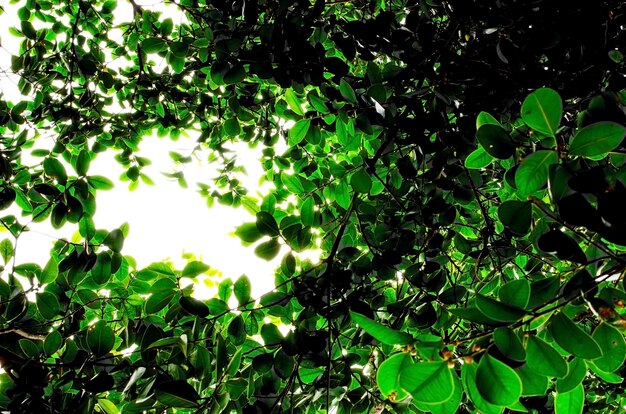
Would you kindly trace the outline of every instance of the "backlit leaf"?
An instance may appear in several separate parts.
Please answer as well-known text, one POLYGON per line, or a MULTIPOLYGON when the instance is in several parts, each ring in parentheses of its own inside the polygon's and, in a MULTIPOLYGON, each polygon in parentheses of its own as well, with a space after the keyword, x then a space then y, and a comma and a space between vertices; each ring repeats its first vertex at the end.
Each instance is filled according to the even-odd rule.
POLYGON ((561 98, 557 92, 549 88, 541 88, 528 95, 522 104, 521 115, 524 122, 533 129, 544 134, 555 136, 561 120, 563 108, 561 98))
POLYGON ((361 314, 351 311, 350 314, 353 321, 358 324, 363 330, 376 339, 383 343, 390 345, 405 345, 413 342, 412 336, 404 332, 397 331, 387 326, 372 320, 361 314))

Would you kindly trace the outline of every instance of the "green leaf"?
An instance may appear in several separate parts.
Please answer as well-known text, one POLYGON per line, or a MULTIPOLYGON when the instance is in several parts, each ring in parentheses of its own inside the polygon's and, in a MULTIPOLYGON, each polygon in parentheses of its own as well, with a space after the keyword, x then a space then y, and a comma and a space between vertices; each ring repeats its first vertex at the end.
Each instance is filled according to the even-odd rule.
POLYGON ((235 231, 235 235, 239 237, 243 242, 248 243, 253 243, 259 240, 263 235, 258 229, 256 223, 252 222, 250 223, 245 223, 237 227, 235 231))
POLYGON ((555 397, 554 404, 556 414, 582 414, 584 406, 585 395, 583 385, 580 384, 570 391, 563 393, 557 392, 555 397))
POLYGON ((476 135, 478 141, 487 153, 493 157, 499 159, 507 159, 514 155, 515 149, 515 145, 506 131, 501 126, 492 124, 485 124, 478 129, 476 135))
POLYGON ((53 319, 59 315, 60 310, 60 306, 59 302, 57 298, 53 293, 43 291, 36 294, 36 304, 38 309, 40 313, 45 319, 49 320, 53 319))
POLYGON ((359 193, 365 194, 369 193, 372 187, 372 180, 369 174, 365 170, 364 168, 360 168, 354 173, 352 175, 350 179, 350 185, 352 186, 353 190, 359 193))
POLYGON ((63 336, 56 330, 52 330, 46 337, 43 344, 43 348, 45 353, 49 356, 53 355, 62 345, 63 341, 63 336))
POLYGON ((233 290, 234 294, 237 299, 239 304, 243 305, 250 301, 251 297, 250 298, 251 290, 251 284, 249 278, 245 275, 241 275, 235 282, 233 286, 233 290))
POLYGON ((187 263, 183 270, 181 274, 182 277, 193 278, 199 275, 204 273, 211 268, 210 266, 202 262, 198 261, 192 261, 187 263))
POLYGON ((355 104, 356 102, 356 96, 354 91, 352 87, 348 82, 343 79, 341 79, 339 89, 340 87, 340 92, 344 99, 350 103, 355 104))
POLYGON ((519 193, 524 197, 541 189, 546 185, 549 173, 549 166, 558 162, 558 156, 557 152, 549 150, 539 150, 527 156, 521 163, 515 174, 515 184, 519 193))
POLYGON ((256 215, 256 226, 259 232, 264 235, 274 236, 278 236, 280 234, 279 230, 278 225, 275 218, 269 213, 265 211, 259 211, 256 215))
POLYGON ((565 350, 576 356, 586 359, 594 359, 599 357, 603 354, 598 344, 592 337, 585 332, 567 316, 563 312, 559 312, 553 315, 548 326, 548 330, 556 342, 565 350))
POLYGON ((466 393, 470 400, 481 414, 499 414, 503 412, 503 407, 491 404, 484 399, 478 390, 476 380, 477 368, 478 364, 474 363, 464 364, 461 366, 462 382, 466 393))
POLYGON ((193 315, 199 316, 199 317, 203 318, 207 317, 210 313, 209 307, 203 302, 199 300, 192 297, 186 296, 181 296, 179 302, 182 308, 186 311, 193 315))
POLYGON ((494 159, 490 154, 486 152, 482 146, 480 146, 467 156, 463 164, 469 169, 480 169, 485 167, 492 163, 494 159))
POLYGON ((479 311, 492 320, 503 322, 513 322, 518 320, 527 314, 525 310, 496 300, 490 297, 478 294, 476 297, 476 304, 479 311))
POLYGON ((448 366, 448 361, 441 361, 439 362, 424 362, 404 364, 400 370, 399 379, 400 387, 409 392, 415 401, 430 404, 439 404, 447 401, 453 396, 455 384, 452 377, 452 371, 448 366))
POLYGON ((87 177, 87 182, 88 180, 89 185, 98 190, 109 190, 113 188, 114 187, 113 182, 109 179, 105 177, 96 175, 97 176, 91 176, 87 177))
POLYGON ((50 157, 43 160, 43 164, 44 170, 46 174, 57 179, 58 183, 65 184, 67 180, 67 174, 65 168, 61 162, 55 158, 50 157))
POLYGON ((260 258, 265 260, 270 261, 275 258, 278 254, 280 250, 280 245, 277 239, 271 239, 271 240, 261 243, 256 247, 254 251, 256 256, 260 258))
POLYGON ((501 302, 520 308, 526 309, 530 299, 531 290, 531 286, 529 281, 525 279, 518 279, 516 280, 512 280, 501 286, 498 292, 498 295, 501 302))
MULTIPOLYGON (((285 93, 285 99, 289 107, 292 111, 298 115, 303 116, 304 112, 302 109, 302 103, 300 99, 295 94, 292 89, 287 89, 285 93)), ((295 145, 294 143, 289 145, 295 145)), ((308 125, 307 128, 308 130, 308 125)), ((291 137, 290 140, 291 142, 291 137)))
POLYGON ((0 254, 2 257, 5 264, 6 265, 13 256, 14 251, 12 242, 8 239, 3 239, 0 243, 0 254))
POLYGON ((501 126, 500 122, 497 119, 487 112, 481 111, 478 115, 476 121, 476 130, 478 130, 481 126, 489 124, 501 126))
POLYGON ((526 359, 528 367, 537 373, 549 377, 553 377, 562 378, 566 376, 568 372, 568 364, 558 352, 549 344, 534 335, 530 335, 527 339, 526 348, 526 359))
POLYGON ((548 379, 546 376, 538 374, 530 368, 525 364, 515 369, 522 382, 523 387, 522 392, 522 396, 542 396, 546 393, 548 386, 548 379))
POLYGON ((614 122, 606 121, 591 124, 578 131, 573 138, 569 148, 569 155, 591 157, 597 157, 612 151, 620 145, 626 136, 626 127, 614 122))
POLYGON ((517 334, 510 328, 505 328, 501 327, 494 330, 493 335, 494 342, 498 349, 507 357, 513 360, 520 361, 524 361, 526 357, 526 354, 522 344, 517 334))
POLYGON ((79 176, 84 176, 86 175, 90 165, 91 159, 88 151, 84 150, 81 150, 77 158, 76 163, 76 171, 79 176))
POLYGON ((39 283, 44 284, 50 283, 55 281, 57 277, 59 272, 58 267, 58 263, 54 257, 50 257, 50 258, 41 273, 39 277, 39 283))
POLYGON ((300 216, 302 224, 309 227, 315 225, 315 200, 310 196, 303 201, 300 207, 300 216))
POLYGON ((311 123, 311 119, 301 119, 294 124, 288 133, 288 142, 289 146, 295 146, 304 140, 310 127, 311 123))
POLYGON ((363 330, 376 339, 381 342, 390 345, 406 345, 413 342, 413 337, 408 333, 397 331, 384 325, 372 320, 361 314, 351 311, 350 312, 352 320, 360 326, 363 330))
POLYGON ((21 23, 21 30, 24 35, 28 38, 34 40, 36 40, 37 36, 37 33, 33 26, 30 22, 26 20, 23 20, 19 23, 21 23))
POLYGON ((241 315, 237 315, 236 317, 232 319, 227 329, 228 337, 233 344, 237 346, 243 344, 246 339, 245 325, 243 317, 241 315))
POLYGON ((241 83, 246 77, 246 70, 242 64, 236 64, 226 71, 223 78, 224 83, 228 85, 237 84, 241 83))
POLYGON ((213 315, 219 315, 228 312, 229 308, 227 304, 227 303, 220 299, 216 298, 210 298, 206 303, 209 309, 210 314, 213 315))
POLYGON ((106 414, 119 414, 120 412, 116 405, 111 401, 107 399, 98 399, 97 401, 98 405, 102 411, 106 414))
POLYGON ((549 88, 541 88, 528 95, 522 104, 521 113, 522 120, 531 128, 538 132, 552 136, 555 136, 561 120, 563 108, 561 98, 557 92, 549 88))
POLYGON ((18 340, 19 346, 25 355, 29 358, 35 360, 39 358, 40 354, 40 348, 38 344, 28 339, 23 338, 18 340))
POLYGON ((101 285, 107 283, 110 279, 112 275, 111 270, 111 256, 109 252, 104 251, 99 253, 97 257, 96 263, 91 271, 92 278, 95 283, 101 285))
POLYGON ((580 384, 581 384, 587 373, 587 367, 584 359, 578 358, 573 358, 569 363, 569 370, 567 375, 563 378, 557 379, 556 384, 556 391, 559 393, 565 393, 570 391, 575 388, 580 384))
POLYGON ((622 366, 626 357, 626 342, 624 339, 623 335, 620 331, 606 323, 600 323, 595 329, 592 335, 592 337, 599 346, 603 353, 603 354, 600 358, 594 359, 593 363, 600 369, 606 372, 614 372, 622 366))
POLYGON ((182 408, 197 408, 200 397, 196 390, 190 384, 183 380, 176 380, 172 381, 167 381, 156 385, 155 390, 156 400, 167 407, 182 408))
POLYGON ((488 354, 484 354, 481 359, 476 372, 476 383, 478 390, 483 398, 488 402, 495 405, 504 406, 512 405, 517 402, 522 392, 522 383, 516 372, 511 368, 488 354))
POLYGON ((105 238, 102 243, 108 247, 114 252, 121 252, 124 242, 124 237, 123 232, 119 229, 115 229, 108 233, 108 234, 105 238))
POLYGON ((174 296, 174 291, 170 290, 163 290, 152 293, 145 302, 145 313, 152 315, 157 313, 167 306, 171 301, 174 296))
POLYGON ((410 354, 406 353, 397 353, 386 359, 379 367, 376 376, 376 381, 382 395, 386 398, 391 394, 395 394, 395 401, 400 401, 407 397, 408 393, 401 388, 399 380, 400 380, 400 374, 405 366, 408 367, 413 363, 410 354))
POLYGON ((142 50, 146 53, 158 53, 164 51, 168 49, 168 46, 164 39, 153 37, 144 39, 141 43, 142 50))
POLYGON ((113 349, 115 341, 115 335, 113 331, 103 319, 88 328, 87 333, 87 344, 90 350, 98 357, 103 356, 113 349))
POLYGON ((526 235, 530 230, 532 218, 532 204, 525 201, 509 200, 503 202, 498 208, 498 217, 505 227, 518 236, 526 235))
POLYGON ((237 137, 241 132, 239 121, 236 117, 231 117, 224 122, 224 130, 229 137, 237 137))

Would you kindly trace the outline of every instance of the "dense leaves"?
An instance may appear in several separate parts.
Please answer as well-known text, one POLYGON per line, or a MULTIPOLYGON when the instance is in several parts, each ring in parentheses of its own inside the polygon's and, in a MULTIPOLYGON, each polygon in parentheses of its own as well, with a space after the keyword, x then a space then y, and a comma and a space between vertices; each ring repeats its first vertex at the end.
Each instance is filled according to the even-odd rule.
MULTIPOLYGON (((626 357, 625 324, 626 175, 624 61, 626 7, 619 2, 511 1, 341 2, 165 1, 164 11, 132 1, 23 1, 0 6, 0 13, 11 14, 11 33, 21 45, 9 63, 19 94, 0 96, 0 223, 5 232, 0 248, 4 266, 0 286, 0 354, 3 370, 0 406, 10 412, 241 412, 245 413, 374 412, 617 412, 623 408, 622 373, 626 357), (153 133, 176 140, 189 134, 219 172, 219 177, 197 185, 209 205, 216 201, 254 213, 232 232, 260 258, 280 258, 274 291, 252 298, 252 275, 232 280, 214 276, 209 264, 191 258, 181 270, 164 261, 140 269, 123 245, 129 228, 102 229, 94 219, 98 194, 115 186, 111 178, 90 174, 90 164, 104 152, 113 152, 132 188, 152 181, 141 169, 151 161, 139 154, 139 144, 153 133), (15 262, 29 223, 48 220, 56 228, 75 226, 78 231, 71 241, 57 239, 45 264, 15 262), (231 142, 243 142, 260 151, 266 192, 241 186, 242 162, 228 149, 231 142), (197 297, 192 283, 207 278, 216 291, 211 299, 197 297), (299 253, 318 246, 324 254, 317 264, 301 258, 299 253)), ((187 186, 183 167, 192 157, 174 152, 169 156, 182 167, 168 176, 187 186)))

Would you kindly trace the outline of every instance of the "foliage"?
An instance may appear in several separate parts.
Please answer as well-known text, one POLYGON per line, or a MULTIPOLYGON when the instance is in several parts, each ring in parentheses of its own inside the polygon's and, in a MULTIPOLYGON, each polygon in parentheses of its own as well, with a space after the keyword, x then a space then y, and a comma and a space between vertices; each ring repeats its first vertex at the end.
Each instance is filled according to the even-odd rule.
MULTIPOLYGON (((624 6, 617 2, 509 1, 304 1, 180 0, 167 3, 186 17, 180 22, 131 0, 132 20, 116 26, 113 21, 117 1, 28 0, 20 2, 13 34, 21 39, 20 53, 11 60, 23 99, 3 96, 0 105, 2 210, 17 204, 22 216, 4 215, 0 222, 9 234, 0 244, 6 268, 0 282, 1 314, 2 406, 13 412, 162 412, 172 407, 180 412, 434 412, 619 412, 624 404, 622 381, 626 344, 623 333, 626 226, 622 207, 626 198, 624 60, 624 6), (260 298, 250 298, 250 280, 221 281, 216 298, 200 300, 180 280, 207 272, 208 264, 192 261, 181 270, 160 262, 138 270, 132 257, 122 252, 127 229, 101 230, 92 219, 98 193, 113 187, 110 178, 88 174, 91 160, 114 149, 130 183, 151 182, 141 169, 151 161, 135 154, 141 141, 153 131, 176 140, 184 131, 198 131, 198 146, 212 150, 209 162, 220 164, 221 176, 199 187, 206 199, 249 209, 256 217, 235 231, 262 258, 273 259, 284 244, 290 248, 276 272, 276 289, 260 298), (15 263, 14 252, 29 223, 46 220, 56 227, 77 223, 80 241, 57 240, 45 265, 15 263), (232 140, 262 147, 265 178, 274 188, 258 200, 235 178, 242 167, 224 145, 232 140), (325 255, 320 264, 299 260, 297 253, 319 243, 325 255), (31 165, 22 161, 25 152, 42 160, 31 165), (54 140, 50 149, 38 146, 45 137, 54 140), (292 327, 284 336, 278 326, 292 327)), ((171 176, 186 186, 183 167, 195 154, 172 154, 182 169, 171 176)))

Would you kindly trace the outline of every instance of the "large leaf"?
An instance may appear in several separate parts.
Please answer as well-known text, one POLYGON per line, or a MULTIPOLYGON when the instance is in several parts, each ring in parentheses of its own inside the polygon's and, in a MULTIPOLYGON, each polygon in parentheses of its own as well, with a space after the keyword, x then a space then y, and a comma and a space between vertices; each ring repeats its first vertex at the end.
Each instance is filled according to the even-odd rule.
POLYGON ((503 412, 503 407, 492 404, 486 401, 482 396, 477 387, 476 377, 478 364, 472 363, 468 364, 463 364, 461 368, 462 380, 464 389, 469 399, 474 405, 480 413, 487 414, 499 414, 503 412))
POLYGON ((583 412, 585 396, 584 389, 581 383, 576 388, 564 393, 557 392, 555 397, 554 404, 556 414, 580 414, 583 412))
POLYGON ((590 157, 596 157, 607 153, 613 150, 619 146, 626 136, 626 127, 614 122, 604 121, 589 125, 577 132, 569 146, 569 154, 590 157))
POLYGON ((478 129, 476 135, 478 141, 488 154, 495 158, 502 159, 510 158, 515 153, 515 146, 508 133, 501 126, 492 124, 485 124, 478 129))
POLYGON ((505 364, 485 353, 481 359, 476 372, 476 383, 478 390, 483 398, 489 403, 500 406, 506 406, 511 405, 517 402, 522 393, 522 383, 516 372, 511 368, 505 364))
POLYGON ((405 345, 413 342, 412 336, 404 332, 397 331, 384 325, 372 320, 361 314, 351 311, 350 314, 353 321, 358 324, 363 330, 376 339, 383 343, 390 345, 405 345))
POLYGON ((115 335, 112 329, 107 325, 106 321, 102 320, 87 328, 87 343, 91 351, 98 357, 103 356, 113 349, 115 341, 115 335))
POLYGON ((525 123, 534 130, 548 135, 555 136, 562 116, 563 107, 561 98, 557 92, 549 88, 541 88, 528 95, 522 104, 521 113, 522 118, 525 123))
POLYGON ((518 320, 523 317, 526 313, 524 309, 501 302, 489 297, 481 295, 477 295, 476 300, 476 304, 481 313, 482 313, 489 318, 496 321, 507 322, 512 322, 518 320))
POLYGON ((613 372, 622 366, 626 357, 626 342, 621 332, 606 323, 602 323, 597 326, 592 335, 592 337, 602 350, 603 354, 600 358, 594 359, 593 363, 599 368, 606 372, 613 372))
POLYGON ((411 394, 414 400, 420 402, 428 404, 437 404, 442 403, 448 400, 452 397, 454 390, 454 383, 451 371, 446 361, 438 362, 423 362, 407 364, 403 365, 400 374, 399 383, 402 388, 411 394))
POLYGON ((498 208, 498 217, 505 227, 515 234, 520 236, 528 233, 530 229, 532 216, 532 204, 525 201, 509 200, 502 203, 498 208))
POLYGON ((556 384, 556 391, 560 393, 565 393, 570 391, 578 386, 582 382, 585 377, 587 373, 587 368, 586 364, 584 360, 580 358, 573 358, 569 363, 569 370, 566 377, 557 379, 556 384))
POLYGON ((548 326, 549 331, 556 342, 564 349, 574 355, 586 359, 593 359, 602 356, 602 351, 594 339, 579 327, 568 317, 563 312, 559 312, 553 315, 548 326))
POLYGON ((562 378, 566 376, 568 372, 568 364, 558 352, 549 344, 534 335, 530 335, 527 339, 526 350, 526 359, 528 367, 539 374, 549 377, 553 377, 562 378))
POLYGON ((525 350, 517 334, 512 329, 500 327, 494 330, 493 335, 493 339, 495 344, 502 354, 513 360, 520 361, 524 361, 526 356, 525 350))
POLYGON ((520 195, 526 196, 535 192, 541 189, 546 185, 549 173, 549 166, 558 162, 558 156, 557 152, 549 150, 540 150, 530 154, 524 158, 515 174, 515 184, 520 195))
POLYGON ((386 398, 390 395, 394 395, 395 400, 399 401, 407 397, 408 393, 401 388, 399 380, 400 378, 400 374, 405 366, 409 366, 413 363, 410 354, 406 353, 398 353, 386 359, 379 367, 376 376, 376 381, 382 395, 386 398))

